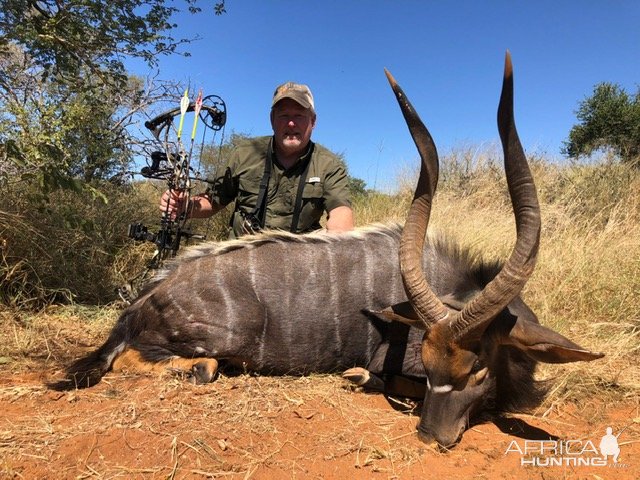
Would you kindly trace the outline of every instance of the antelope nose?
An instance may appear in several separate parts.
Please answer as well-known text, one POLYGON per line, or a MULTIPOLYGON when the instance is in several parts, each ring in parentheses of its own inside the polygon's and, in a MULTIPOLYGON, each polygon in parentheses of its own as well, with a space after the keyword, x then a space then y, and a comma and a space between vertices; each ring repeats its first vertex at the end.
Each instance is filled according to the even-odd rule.
POLYGON ((438 443, 433 435, 429 432, 420 428, 419 424, 416 428, 419 440, 420 440, 426 444, 434 448, 438 448, 438 443))
POLYGON ((432 447, 437 450, 445 451, 453 448, 457 444, 461 437, 461 434, 457 435, 441 435, 443 434, 436 435, 422 428, 418 425, 417 427, 418 437, 421 441, 432 447))

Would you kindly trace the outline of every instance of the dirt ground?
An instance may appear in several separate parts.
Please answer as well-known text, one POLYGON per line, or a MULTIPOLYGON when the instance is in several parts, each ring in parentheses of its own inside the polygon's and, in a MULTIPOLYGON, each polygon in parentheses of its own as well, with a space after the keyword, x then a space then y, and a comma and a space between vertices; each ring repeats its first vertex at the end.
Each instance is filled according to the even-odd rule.
POLYGON ((50 372, 28 373, 0 377, 0 477, 36 479, 89 478, 234 478, 274 479, 317 478, 329 479, 408 478, 543 478, 640 479, 640 405, 632 404, 607 405, 587 398, 583 404, 556 408, 536 416, 515 416, 474 426, 464 436, 462 442, 449 452, 440 452, 418 440, 415 433, 418 410, 409 411, 413 405, 376 395, 350 391, 338 376, 316 376, 309 378, 264 378, 246 375, 222 379, 207 386, 195 386, 181 380, 144 377, 108 376, 100 385, 87 390, 62 393, 47 389, 44 382, 50 372), (578 458, 591 462, 608 425, 615 433, 627 426, 618 439, 621 452, 616 466, 610 460, 607 466, 578 464, 578 458), (569 447, 568 455, 548 453, 537 455, 541 440, 557 437, 559 442, 545 444, 547 449, 557 448, 562 438, 569 447), (543 466, 552 456, 564 466, 543 466), (536 455, 539 464, 530 465, 536 455))
POLYGON ((302 377, 221 376, 212 384, 197 387, 180 378, 108 374, 97 386, 80 391, 60 392, 49 389, 47 383, 60 378, 62 366, 98 342, 105 330, 90 333, 54 319, 43 328, 23 327, 6 317, 0 330, 4 344, 17 344, 0 355, 0 478, 51 479, 120 478, 331 479, 419 479, 437 478, 486 479, 635 479, 640 478, 640 404, 637 395, 591 398, 587 394, 557 403, 548 402, 535 413, 479 422, 465 433, 460 444, 446 453, 419 441, 414 430, 422 405, 410 401, 355 391, 337 374, 302 377), (616 464, 610 456, 604 463, 598 449, 608 426, 612 428, 621 451, 616 464))

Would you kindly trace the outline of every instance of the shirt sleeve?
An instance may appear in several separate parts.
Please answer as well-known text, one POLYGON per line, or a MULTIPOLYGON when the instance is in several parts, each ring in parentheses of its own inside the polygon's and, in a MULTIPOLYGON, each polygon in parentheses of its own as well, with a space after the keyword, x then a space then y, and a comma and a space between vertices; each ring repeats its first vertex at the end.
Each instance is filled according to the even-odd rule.
POLYGON ((351 207, 350 193, 349 189, 347 172, 343 165, 336 161, 335 160, 327 173, 324 180, 324 185, 325 207, 327 212, 341 206, 351 207))
POLYGON ((239 160, 239 154, 236 148, 234 149, 228 159, 226 165, 220 170, 220 174, 215 176, 212 187, 210 187, 209 194, 210 199, 219 205, 226 206, 237 198, 239 183, 237 173, 236 173, 239 160))

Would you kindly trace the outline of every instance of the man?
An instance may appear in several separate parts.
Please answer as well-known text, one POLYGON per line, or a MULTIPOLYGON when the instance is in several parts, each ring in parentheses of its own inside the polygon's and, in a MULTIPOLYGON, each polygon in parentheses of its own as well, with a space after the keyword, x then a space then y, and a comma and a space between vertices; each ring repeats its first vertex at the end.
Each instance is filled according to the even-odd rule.
POLYGON ((189 206, 184 205, 184 194, 179 192, 165 192, 161 200, 160 209, 174 216, 188 207, 188 215, 193 218, 205 218, 213 215, 235 200, 235 209, 232 216, 230 238, 234 238, 263 229, 280 229, 298 233, 303 233, 321 228, 319 223, 323 212, 327 212, 326 227, 328 231, 338 232, 353 229, 353 214, 350 203, 346 170, 337 157, 325 148, 311 141, 311 135, 316 123, 316 115, 312 93, 306 85, 287 82, 276 89, 273 98, 270 118, 274 136, 250 139, 237 147, 231 155, 224 170, 214 181, 207 193, 192 197, 189 206))

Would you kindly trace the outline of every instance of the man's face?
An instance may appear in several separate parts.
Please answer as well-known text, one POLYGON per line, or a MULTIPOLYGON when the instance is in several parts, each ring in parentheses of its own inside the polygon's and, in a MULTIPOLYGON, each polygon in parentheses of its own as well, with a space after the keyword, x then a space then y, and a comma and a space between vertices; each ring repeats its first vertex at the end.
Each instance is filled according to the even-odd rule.
POLYGON ((275 105, 271 113, 271 121, 275 139, 277 152, 286 156, 293 155, 302 155, 307 147, 315 124, 316 118, 315 113, 308 109, 306 109, 292 99, 284 98, 275 105))

